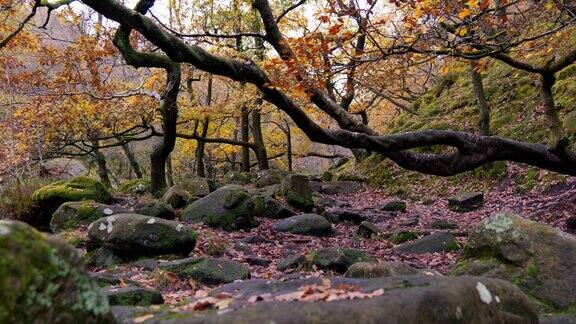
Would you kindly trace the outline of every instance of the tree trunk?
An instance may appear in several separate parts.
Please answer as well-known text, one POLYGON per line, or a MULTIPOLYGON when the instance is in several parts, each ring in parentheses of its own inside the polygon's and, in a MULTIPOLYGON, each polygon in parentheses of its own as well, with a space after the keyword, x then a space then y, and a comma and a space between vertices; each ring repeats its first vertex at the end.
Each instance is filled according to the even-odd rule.
POLYGON ((261 115, 259 109, 254 109, 251 114, 252 114, 252 134, 254 139, 256 156, 260 170, 264 170, 269 169, 268 157, 267 155, 266 148, 264 142, 262 133, 261 120, 261 115))
POLYGON ((173 175, 172 162, 171 155, 169 155, 167 160, 166 161, 166 178, 168 186, 171 187, 174 185, 173 175))
MULTIPOLYGON (((246 107, 243 107, 241 114, 241 140, 245 142, 249 142, 249 113, 246 107)), ((250 160, 249 147, 243 145, 242 150, 242 171, 246 172, 250 172, 250 160)))
POLYGON ((175 145, 176 140, 177 120, 178 115, 177 98, 179 90, 181 74, 179 65, 174 64, 168 70, 166 93, 161 104, 160 110, 163 118, 163 133, 162 142, 158 143, 151 154, 151 191, 154 196, 159 196, 163 190, 167 187, 166 176, 166 162, 175 145))
POLYGON ((142 178, 142 173, 139 165, 136 159, 129 143, 125 143, 121 145, 129 162, 132 170, 138 179, 142 178))
POLYGON ((110 188, 111 184, 108 172, 105 155, 100 151, 99 147, 99 143, 97 139, 92 141, 93 151, 93 156, 98 166, 98 172, 100 180, 106 187, 110 188))
POLYGON ((564 136, 563 135, 562 125, 558 115, 557 107, 554 100, 552 88, 556 81, 556 79, 553 73, 541 74, 541 93, 542 103, 544 107, 547 124, 550 131, 549 146, 552 151, 558 151, 563 150, 562 145, 564 136))
POLYGON ((484 89, 483 84, 483 80, 481 74, 477 71, 478 63, 476 60, 471 60, 470 63, 471 75, 472 87, 474 96, 476 100, 480 118, 479 125, 481 134, 488 136, 490 135, 490 109, 486 98, 484 89))
MULTIPOLYGON (((206 177, 206 173, 204 161, 205 141, 201 140, 198 140, 195 154, 196 156, 196 172, 198 176, 202 177, 206 177)), ((206 116, 202 124, 202 130, 200 136, 203 138, 207 136, 209 124, 209 118, 210 117, 206 116)))
POLYGON ((291 173, 293 170, 292 149, 291 130, 290 126, 288 122, 286 122, 286 127, 287 147, 287 153, 288 169, 291 173))

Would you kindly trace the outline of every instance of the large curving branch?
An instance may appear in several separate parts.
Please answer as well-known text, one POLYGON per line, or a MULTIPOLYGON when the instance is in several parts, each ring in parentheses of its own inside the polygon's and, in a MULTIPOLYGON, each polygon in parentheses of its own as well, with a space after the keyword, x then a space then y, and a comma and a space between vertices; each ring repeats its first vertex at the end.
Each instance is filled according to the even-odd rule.
MULTIPOLYGON (((312 141, 351 148, 363 148, 378 152, 390 158, 396 163, 405 168, 423 173, 447 176, 471 170, 481 165, 500 160, 506 160, 524 163, 562 173, 576 175, 576 162, 565 159, 549 151, 546 145, 526 143, 497 137, 482 136, 464 132, 435 130, 428 130, 381 136, 376 135, 373 131, 364 129, 361 123, 340 126, 344 129, 336 130, 322 128, 307 116, 297 104, 283 92, 270 86, 270 80, 262 70, 252 62, 245 62, 217 56, 211 54, 197 45, 187 44, 179 38, 167 32, 147 17, 113 0, 84 0, 83 2, 106 17, 137 30, 151 42, 163 50, 172 61, 189 63, 206 72, 227 77, 233 80, 253 84, 262 92, 267 100, 288 114, 299 128, 303 130, 312 141), (455 147, 457 152, 442 155, 414 153, 404 150, 431 145, 443 145, 455 147)), ((337 110, 333 111, 327 111, 340 124, 346 124, 346 115, 337 110)), ((329 99, 320 97, 314 102, 322 109, 327 107, 317 103, 324 100, 331 105, 329 99)))

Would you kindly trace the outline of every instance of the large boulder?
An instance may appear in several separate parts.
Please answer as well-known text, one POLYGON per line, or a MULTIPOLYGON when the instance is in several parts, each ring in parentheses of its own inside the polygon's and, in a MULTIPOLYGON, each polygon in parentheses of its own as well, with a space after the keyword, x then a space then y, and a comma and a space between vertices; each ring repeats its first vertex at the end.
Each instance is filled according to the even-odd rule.
POLYGON ((186 255, 193 250, 196 242, 196 232, 177 222, 153 217, 135 214, 121 214, 102 218, 90 224, 89 229, 88 236, 94 245, 99 245, 116 251, 136 253, 143 255, 153 255, 175 253, 186 255))
POLYGON ((516 215, 504 213, 498 213, 479 223, 470 234, 468 242, 456 265, 453 270, 454 274, 470 274, 502 278, 513 282, 528 294, 538 300, 542 309, 548 311, 554 311, 572 309, 576 308, 576 237, 544 224, 528 220, 516 215))
POLYGON ((190 258, 172 261, 159 265, 161 269, 177 274, 180 278, 187 279, 191 278, 197 281, 205 284, 214 285, 233 282, 237 280, 250 279, 250 272, 249 268, 234 260, 220 258, 198 257, 196 258, 190 258))
MULTIPOLYGON (((309 278, 284 281, 252 280, 228 284, 212 290, 205 302, 211 301, 215 303, 226 296, 235 296, 225 301, 227 306, 225 311, 217 311, 216 306, 204 311, 186 309, 175 312, 167 307, 146 310, 145 314, 152 314, 148 323, 161 323, 165 321, 172 323, 236 323, 240 324, 257 323, 404 323, 408 324, 427 323, 471 323, 480 324, 503 323, 538 323, 538 315, 526 296, 515 286, 505 281, 488 278, 432 276, 416 276, 415 275, 369 279, 343 278, 309 278)), ((127 322, 132 322, 143 313, 141 308, 122 308, 117 310, 117 318, 127 322)))
POLYGON ((289 174, 282 180, 281 187, 281 192, 285 199, 287 203, 296 208, 306 211, 311 211, 314 206, 312 191, 309 185, 309 182, 307 177, 303 175, 289 174))
POLYGON ((273 225, 273 229, 277 231, 288 232, 295 234, 319 236, 323 236, 330 235, 332 232, 331 224, 322 216, 315 214, 302 214, 287 218, 278 222, 273 225))
POLYGON ((271 197, 261 196, 254 196, 255 208, 256 215, 259 217, 263 217, 275 219, 282 219, 287 218, 295 214, 294 210, 289 206, 282 202, 276 199, 271 197))
POLYGON ((216 184, 214 180, 206 178, 200 177, 186 177, 178 182, 177 186, 187 191, 189 195, 194 196, 202 197, 206 196, 215 190, 216 190, 216 184))
POLYGON ((185 208, 182 213, 182 219, 187 222, 192 223, 202 222, 210 227, 219 228, 229 231, 255 227, 256 223, 254 218, 255 214, 255 205, 253 200, 247 191, 243 187, 236 185, 227 185, 216 190, 207 196, 197 200, 185 208))
POLYGON ((131 211, 126 208, 119 206, 115 206, 98 203, 94 201, 79 201, 75 202, 67 202, 61 205, 54 213, 49 226, 54 233, 58 233, 66 230, 73 229, 83 226, 87 226, 94 221, 103 217, 124 213, 128 213, 131 211))
POLYGON ((396 246, 393 251, 406 254, 420 254, 442 252, 449 252, 455 250, 459 248, 458 244, 452 234, 444 232, 436 232, 434 233, 415 240, 396 246))
POLYGON ((59 181, 52 183, 37 190, 33 193, 32 198, 37 215, 34 221, 30 224, 42 230, 48 230, 52 215, 63 203, 72 201, 91 200, 102 203, 108 203, 112 201, 112 196, 103 184, 96 180, 84 177, 77 177, 72 179, 59 181))
POLYGON ((55 236, 44 234, 21 222, 0 220, 0 323, 107 323, 111 321, 108 302, 93 279, 90 278, 85 270, 80 257, 72 247, 60 240, 55 236))

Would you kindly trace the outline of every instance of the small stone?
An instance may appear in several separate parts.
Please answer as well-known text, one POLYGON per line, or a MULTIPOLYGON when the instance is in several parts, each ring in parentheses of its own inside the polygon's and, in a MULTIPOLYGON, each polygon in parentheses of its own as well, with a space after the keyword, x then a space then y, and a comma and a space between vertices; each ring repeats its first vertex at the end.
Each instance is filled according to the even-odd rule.
POLYGON ((303 214, 301 215, 296 215, 278 222, 273 225, 273 229, 277 231, 288 232, 295 234, 319 236, 325 236, 331 234, 332 230, 331 224, 322 216, 315 214, 303 214))
POLYGON ((125 287, 107 287, 103 289, 108 298, 110 305, 129 306, 148 306, 152 305, 163 304, 164 302, 162 295, 157 291, 151 289, 133 286, 129 286, 125 287))
POLYGON ((467 212, 472 211, 478 209, 483 205, 484 201, 484 194, 479 192, 473 192, 471 193, 464 193, 448 198, 448 206, 450 210, 457 212, 467 212))
POLYGON ((437 232, 416 240, 396 246, 393 251, 408 254, 420 254, 442 252, 447 252, 455 250, 459 248, 454 236, 451 234, 444 232, 437 232))
POLYGON ((306 261, 306 259, 304 255, 290 255, 278 261, 277 266, 277 270, 280 271, 295 270, 303 266, 306 261))
POLYGON ((263 258, 255 257, 248 257, 247 256, 246 261, 248 264, 257 266, 266 267, 271 263, 271 261, 263 258))
POLYGON ((363 221, 359 226, 357 230, 356 231, 356 235, 362 238, 369 239, 377 237, 380 235, 380 229, 373 223, 365 221, 363 221))
POLYGON ((443 230, 456 229, 458 228, 458 224, 455 223, 447 220, 436 220, 432 222, 430 226, 433 229, 439 229, 443 230))
POLYGON ((408 227, 417 226, 419 223, 419 218, 417 217, 411 217, 398 222, 399 226, 408 227))
POLYGON ((324 213, 328 221, 335 223, 339 223, 349 221, 358 224, 365 220, 365 216, 356 211, 350 209, 340 208, 336 208, 338 209, 333 209, 324 213))
POLYGON ((407 207, 405 202, 397 200, 393 200, 393 201, 388 202, 378 207, 379 210, 384 211, 401 212, 405 212, 407 207))

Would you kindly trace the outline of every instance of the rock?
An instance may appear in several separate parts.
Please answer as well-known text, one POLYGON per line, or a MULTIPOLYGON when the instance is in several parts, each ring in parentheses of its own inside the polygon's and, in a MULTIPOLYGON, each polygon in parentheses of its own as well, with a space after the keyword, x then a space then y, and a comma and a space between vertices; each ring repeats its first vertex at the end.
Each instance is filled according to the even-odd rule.
POLYGON ((309 181, 309 187, 310 187, 312 191, 319 193, 323 192, 322 191, 322 184, 318 181, 309 181))
POLYGON ((248 193, 243 187, 236 185, 227 185, 216 190, 207 196, 200 199, 187 206, 182 213, 182 219, 187 222, 192 223, 202 222, 207 225, 214 228, 220 228, 229 231, 237 230, 256 226, 255 218, 255 203, 248 193))
POLYGON ((162 295, 157 291, 151 289, 133 286, 128 286, 124 287, 105 287, 103 290, 107 297, 110 305, 137 306, 148 306, 152 305, 163 304, 164 302, 162 295))
POLYGON ((232 185, 230 184, 239 185, 246 185, 251 184, 255 182, 257 177, 254 173, 249 172, 245 172, 231 171, 224 175, 220 182, 223 185, 232 185))
POLYGON ((380 236, 380 229, 373 223, 367 221, 363 221, 359 226, 356 231, 356 235, 362 238, 369 239, 375 238, 380 236))
POLYGON ((88 238, 96 244, 109 248, 113 250, 137 253, 143 255, 155 255, 167 253, 187 254, 194 249, 196 242, 196 232, 177 222, 148 216, 133 214, 120 214, 100 219, 89 225, 88 238))
POLYGON ((350 266, 345 273, 343 277, 358 278, 372 278, 407 275, 442 275, 435 270, 425 270, 417 269, 405 263, 399 262, 383 262, 379 263, 363 262, 359 262, 350 266))
POLYGON ((299 215, 293 216, 278 222, 273 225, 273 229, 277 231, 288 232, 295 234, 319 236, 323 236, 331 234, 332 230, 331 224, 322 216, 315 214, 303 214, 299 215))
POLYGON ((258 172, 256 180, 256 188, 262 188, 273 185, 279 185, 284 177, 287 175, 287 172, 279 170, 275 170, 269 169, 271 170, 263 170, 258 172))
POLYGON ((465 248, 453 270, 453 274, 471 274, 502 278, 513 282, 528 294, 540 302, 540 309, 548 313, 567 310, 576 308, 576 241, 576 237, 547 225, 525 219, 516 215, 504 213, 498 213, 479 223, 470 233, 468 242, 465 248))
POLYGON ((435 220, 430 224, 430 228, 434 229, 447 230, 452 229, 456 229, 458 228, 458 224, 455 223, 447 220, 435 220))
POLYGON ((250 235, 245 237, 240 241, 247 244, 256 244, 267 243, 271 243, 271 241, 261 236, 255 235, 250 235))
POLYGON ((41 233, 24 223, 15 221, 0 220, 0 323, 105 323, 112 322, 108 301, 96 283, 85 270, 81 259, 74 248, 62 241, 56 236, 41 233))
POLYGON ((130 264, 133 267, 135 267, 143 269, 149 271, 153 271, 157 269, 159 264, 159 261, 154 259, 141 259, 135 261, 130 264))
POLYGON ((161 269, 177 274, 179 277, 184 279, 191 278, 202 283, 210 285, 216 285, 233 282, 237 280, 244 280, 250 278, 250 272, 247 267, 236 261, 228 259, 218 258, 199 257, 197 258, 190 258, 168 262, 159 265, 161 269))
POLYGON ((314 202, 312 198, 312 191, 310 188, 308 180, 306 176, 294 174, 289 174, 282 180, 281 187, 281 192, 285 199, 288 204, 302 210, 306 211, 310 211, 314 206, 314 202))
MULTIPOLYGON (((214 309, 201 312, 197 310, 181 311, 175 314, 168 308, 157 310, 152 320, 159 323, 164 319, 172 319, 170 323, 236 323, 240 324, 263 323, 477 323, 481 324, 498 323, 538 323, 538 315, 526 296, 510 283, 498 279, 470 277, 428 276, 412 275, 369 279, 345 278, 316 278, 296 279, 287 281, 251 280, 229 284, 212 290, 209 296, 214 297, 224 293, 235 296, 226 312, 218 312, 214 309), (280 299, 299 294, 305 286, 358 287, 359 292, 375 294, 370 298, 309 302, 298 299, 288 302, 280 299), (255 302, 259 296, 261 301, 255 302)), ((142 312, 134 312, 131 318, 141 317, 142 312)), ((127 316, 127 310, 123 310, 124 316, 127 316)), ((155 311, 150 309, 147 314, 155 311)))
POLYGON ((203 197, 206 196, 215 190, 216 190, 216 183, 211 179, 200 177, 186 177, 178 182, 177 186, 183 189, 191 196, 203 197))
POLYGON ((184 207, 188 202, 191 197, 187 191, 180 187, 176 186, 172 186, 165 192, 162 199, 173 208, 178 209, 184 207))
POLYGON ((244 253, 244 255, 254 255, 254 253, 252 249, 247 243, 243 242, 236 242, 233 246, 234 250, 244 253))
POLYGON ((335 223, 339 223, 349 221, 358 224, 365 220, 365 216, 354 210, 350 209, 341 208, 337 208, 331 210, 324 213, 328 221, 335 223))
POLYGON ((39 172, 40 177, 55 178, 64 179, 68 179, 76 177, 81 176, 87 173, 87 169, 81 161, 73 159, 63 158, 56 158, 44 162, 40 165, 39 172))
POLYGON ((89 266, 100 267, 110 267, 118 265, 124 262, 117 252, 109 248, 101 247, 87 253, 85 256, 86 262, 89 266))
POLYGON ((295 213, 293 209, 289 206, 281 202, 274 198, 270 197, 254 196, 255 207, 255 211, 257 216, 275 219, 283 219, 294 215, 295 213))
POLYGON ((138 194, 140 195, 151 191, 151 180, 149 179, 133 179, 122 183, 118 188, 117 191, 124 193, 131 194, 138 194))
POLYGON ((47 230, 53 214, 61 205, 66 202, 86 200, 91 200, 102 203, 108 203, 112 201, 112 197, 103 184, 96 180, 83 177, 76 177, 76 178, 54 182, 35 191, 31 197, 35 206, 34 211, 37 215, 35 219, 31 220, 31 225, 43 230, 47 230))
POLYGON ((383 204, 383 205, 377 207, 377 209, 382 210, 380 211, 400 212, 405 212, 406 210, 406 203, 402 201, 394 200, 383 204))
POLYGON ((143 215, 155 217, 164 219, 169 220, 174 220, 176 217, 175 211, 170 204, 160 201, 154 201, 146 203, 140 205, 135 208, 135 213, 143 215))
POLYGON ((322 193, 328 195, 342 194, 351 193, 357 192, 363 189, 363 185, 361 183, 354 181, 330 181, 322 184, 322 193))
POLYGON ((116 286, 121 285, 122 283, 131 285, 132 286, 139 286, 138 283, 123 276, 118 274, 102 273, 92 272, 88 274, 96 283, 99 287, 116 286))
POLYGON ((94 201, 88 200, 86 201, 76 201, 63 203, 54 213, 51 220, 50 225, 51 228, 54 233, 59 233, 66 230, 73 229, 83 226, 87 226, 94 221, 100 218, 117 214, 126 213, 131 212, 127 208, 97 203, 94 201))
POLYGON ((248 256, 250 257, 246 257, 246 261, 248 264, 257 266, 266 267, 271 263, 271 261, 263 258, 258 257, 254 257, 248 256))
POLYGON ((400 244, 414 240, 418 238, 420 236, 414 232, 406 230, 396 230, 389 234, 385 239, 394 244, 400 244))
POLYGON ((408 227, 417 226, 419 223, 419 218, 417 217, 410 217, 408 218, 403 220, 398 223, 399 226, 408 227))
POLYGON ((365 252, 360 250, 348 248, 324 248, 309 253, 306 257, 309 264, 315 266, 319 269, 327 271, 334 271, 340 273, 344 273, 352 265, 358 262, 376 262, 376 258, 365 252))
POLYGON ((284 258, 283 258, 277 262, 277 270, 279 271, 296 270, 302 267, 303 267, 306 262, 306 257, 303 255, 290 255, 284 258))
POLYGON ((464 193, 448 198, 448 206, 450 210, 457 212, 465 212, 472 211, 478 209, 482 206, 484 201, 484 197, 483 193, 474 192, 472 193, 464 193))
POLYGON ((406 254, 419 254, 441 252, 445 252, 452 251, 458 249, 458 245, 453 235, 445 232, 438 232, 428 235, 416 240, 396 246, 393 251, 406 254))

